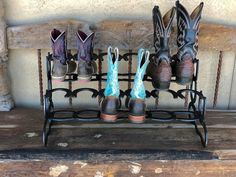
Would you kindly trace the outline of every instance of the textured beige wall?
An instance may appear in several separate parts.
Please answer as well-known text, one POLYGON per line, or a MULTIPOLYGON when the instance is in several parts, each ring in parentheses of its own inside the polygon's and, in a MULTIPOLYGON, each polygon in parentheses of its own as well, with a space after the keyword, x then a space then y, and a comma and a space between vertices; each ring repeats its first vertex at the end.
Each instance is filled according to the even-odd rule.
MULTIPOLYGON (((91 22, 95 22, 106 19, 124 19, 128 18, 137 19, 151 19, 151 11, 154 5, 159 5, 163 12, 165 12, 169 9, 175 4, 175 0, 3 0, 5 5, 6 11, 6 17, 8 24, 13 25, 22 24, 37 23, 40 21, 46 21, 50 19, 75 18, 75 19, 84 20, 91 22)), ((203 21, 217 22, 224 24, 236 25, 236 0, 204 0, 205 5, 203 15, 203 21)), ((201 2, 201 0, 180 0, 187 8, 192 10, 195 6, 201 2)))
MULTIPOLYGON (((164 13, 175 4, 175 0, 131 0, 127 1, 123 0, 3 0, 6 10, 6 16, 7 24, 11 26, 25 24, 29 24, 43 22, 54 19, 65 19, 70 18, 87 21, 93 23, 103 20, 110 19, 146 19, 151 20, 152 16, 151 11, 154 5, 159 5, 164 15, 164 13)), ((23 50, 9 50, 9 62, 10 74, 12 85, 12 92, 17 106, 22 106, 39 107, 39 93, 37 69, 37 50, 23 50)), ((218 108, 227 108, 236 109, 236 94, 232 91, 236 89, 236 78, 232 76, 235 67, 235 52, 225 52, 223 58, 222 75, 220 85, 220 90, 218 108), (232 79, 233 83, 231 84, 232 79)), ((204 0, 205 5, 203 13, 203 21, 212 22, 236 26, 236 0, 204 0)), ((214 87, 219 53, 215 51, 200 51, 198 55, 200 59, 200 68, 201 72, 200 77, 199 86, 208 98, 208 107, 212 107, 214 92, 214 87)), ((77 104, 97 104, 89 98, 89 93, 73 101, 77 104)), ((181 2, 190 10, 200 3, 200 0, 182 0, 181 2)), ((165 106, 169 104, 171 98, 163 95, 160 100, 161 105, 165 106)), ((64 99, 62 95, 57 94, 57 104, 67 103, 68 99, 64 99)), ((171 106, 176 106, 183 105, 183 101, 176 101, 171 106)), ((97 88, 96 84, 91 83, 84 86, 97 88)), ((78 83, 74 83, 72 88, 76 88, 82 85, 78 83)), ((43 51, 43 65, 45 63, 44 57, 48 51, 43 51)), ((180 88, 180 86, 173 84, 171 88, 180 88)), ((121 62, 122 69, 126 68, 125 64, 121 62)), ((121 83, 122 87, 126 87, 125 83, 121 83)), ((154 102, 154 100, 150 100, 149 103, 154 102)), ((45 72, 45 64, 43 67, 45 72)), ((46 83, 44 81, 44 89, 46 83)), ((107 68, 104 65, 104 70, 107 68)))

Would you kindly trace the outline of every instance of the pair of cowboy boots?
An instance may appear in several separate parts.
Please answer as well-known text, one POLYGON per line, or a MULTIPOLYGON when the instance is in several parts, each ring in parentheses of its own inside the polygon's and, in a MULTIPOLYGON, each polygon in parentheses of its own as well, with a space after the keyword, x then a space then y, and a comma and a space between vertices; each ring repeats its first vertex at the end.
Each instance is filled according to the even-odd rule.
MULTIPOLYGON (((118 48, 113 49, 115 54, 116 55, 112 56, 112 49, 113 48, 109 47, 107 57, 108 64, 107 81, 104 93, 105 98, 101 101, 101 112, 100 116, 104 121, 109 122, 115 122, 118 117, 118 109, 120 108, 121 104, 119 97, 120 93, 118 77, 118 65, 119 53, 118 48)), ((149 62, 149 51, 145 51, 144 49, 139 49, 137 59, 137 69, 134 81, 133 87, 130 94, 129 109, 129 120, 134 123, 140 123, 144 122, 145 118, 145 111, 146 107, 145 100, 146 95, 145 88, 143 83, 143 79, 147 66, 149 62)))
POLYGON ((78 51, 77 60, 77 66, 75 61, 69 59, 67 55, 67 51, 66 32, 64 31, 62 32, 54 28, 51 32, 51 38, 52 56, 53 60, 52 75, 52 79, 60 81, 64 81, 66 74, 71 74, 75 72, 77 67, 78 80, 87 81, 91 78, 92 74, 96 72, 96 64, 94 60, 92 59, 93 49, 93 43, 94 33, 87 35, 83 32, 79 30, 78 30, 76 34, 77 38, 77 53, 78 51))
POLYGON ((153 7, 153 16, 154 36, 155 58, 151 60, 147 69, 147 75, 152 78, 152 85, 157 89, 164 90, 169 88, 171 79, 172 76, 176 76, 176 82, 181 85, 187 85, 191 83, 193 79, 194 71, 194 66, 193 62, 196 56, 198 49, 198 42, 199 24, 203 7, 203 2, 189 15, 189 14, 183 5, 176 1, 176 8, 174 7, 171 9, 162 17, 161 13, 158 6, 153 7), (169 43, 172 25, 175 14, 177 11, 177 42, 178 50, 177 54, 171 57, 169 43))

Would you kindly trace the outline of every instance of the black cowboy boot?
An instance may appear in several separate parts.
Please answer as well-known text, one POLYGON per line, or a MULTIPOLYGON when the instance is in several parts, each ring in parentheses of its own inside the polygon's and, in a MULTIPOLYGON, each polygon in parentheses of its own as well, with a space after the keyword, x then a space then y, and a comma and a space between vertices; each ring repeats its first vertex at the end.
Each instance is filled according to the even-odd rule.
POLYGON ((169 88, 172 75, 172 71, 170 63, 171 63, 170 51, 169 46, 169 41, 171 30, 173 20, 175 13, 175 9, 174 7, 167 12, 164 16, 163 19, 161 13, 158 6, 153 7, 153 15, 154 37, 154 45, 156 54, 154 59, 151 60, 148 66, 147 71, 147 75, 149 75, 152 79, 152 84, 154 88, 159 89, 167 89, 169 88))
POLYGON ((93 52, 93 43, 94 33, 91 33, 91 34, 87 36, 84 32, 78 30, 77 35, 78 58, 77 56, 78 63, 78 70, 77 68, 78 75, 78 79, 82 81, 89 81, 94 73, 96 73, 97 69, 96 63, 95 62, 92 58, 93 52))
POLYGON ((177 39, 178 51, 176 55, 174 56, 175 62, 176 82, 182 85, 190 84, 192 82, 194 71, 194 66, 193 61, 195 58, 198 51, 198 42, 199 24, 203 7, 203 2, 197 7, 196 7, 194 11, 189 15, 186 9, 178 2, 180 1, 176 1, 177 15, 177 25, 178 29, 177 34, 177 39))
POLYGON ((66 50, 66 38, 65 31, 61 32, 59 30, 55 29, 54 28, 51 32, 51 38, 52 54, 53 60, 52 75, 52 79, 63 81, 66 75, 74 72, 76 68, 76 63, 67 59, 66 50))

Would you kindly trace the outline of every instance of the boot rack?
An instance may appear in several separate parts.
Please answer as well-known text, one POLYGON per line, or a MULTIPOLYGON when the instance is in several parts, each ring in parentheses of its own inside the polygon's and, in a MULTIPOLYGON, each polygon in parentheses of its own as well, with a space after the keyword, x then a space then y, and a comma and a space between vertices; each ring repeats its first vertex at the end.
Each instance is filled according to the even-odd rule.
MULTIPOLYGON (((176 111, 167 110, 151 109, 147 109, 146 114, 146 122, 182 122, 189 123, 193 125, 197 134, 200 138, 203 147, 206 147, 208 142, 208 137, 207 128, 205 122, 205 112, 206 98, 201 91, 197 91, 197 83, 199 67, 199 60, 195 58, 194 62, 195 68, 195 73, 191 84, 188 89, 182 89, 177 91, 169 90, 164 91, 172 95, 174 99, 187 99, 188 94, 190 99, 186 110, 176 111), (161 113, 169 115, 169 117, 160 117, 161 113), (198 124, 202 126, 202 131, 198 128, 198 124)), ((77 97, 78 93, 83 92, 88 92, 88 91, 92 93, 92 98, 96 98, 100 99, 105 96, 103 95, 104 89, 85 88, 81 88, 73 90, 66 88, 53 88, 51 76, 51 70, 52 56, 49 52, 46 57, 47 67, 47 87, 48 87, 44 96, 44 118, 45 118, 43 130, 43 142, 46 147, 50 133, 54 122, 78 121, 85 122, 102 121, 100 118, 100 113, 99 109, 95 110, 88 109, 76 110, 59 110, 54 108, 53 99, 52 97, 55 92, 61 91, 65 92, 64 97, 73 98, 77 97), (85 118, 83 115, 87 112, 93 112, 94 115, 85 118), (57 115, 61 113, 66 113, 71 116, 62 117, 57 115)), ((119 74, 119 81, 128 82, 130 83, 134 81, 133 76, 134 78, 135 73, 131 73, 132 61, 137 55, 137 53, 129 52, 119 56, 119 60, 123 60, 129 63, 129 72, 125 73, 119 74)), ((106 57, 107 53, 103 53, 95 54, 94 52, 93 56, 94 60, 99 60, 99 64, 100 68, 98 74, 94 74, 92 77, 91 82, 98 82, 101 88, 101 82, 106 81, 106 77, 107 73, 101 73, 101 65, 102 61, 106 61, 106 57)), ((131 89, 125 90, 120 90, 120 95, 119 99, 126 99, 125 103, 126 108, 128 108, 129 97, 131 89)), ((116 123, 127 122, 128 109, 123 109, 119 110, 120 115, 116 123)), ((146 90, 146 95, 147 99, 151 97, 158 99, 159 95, 159 91, 154 89, 150 91, 146 90)), ((77 80, 77 74, 71 74, 66 76, 65 82, 72 82, 77 80)), ((144 78, 144 82, 151 82, 152 80, 145 75, 144 78)), ((76 56, 69 53, 69 58, 75 61, 76 56)), ((150 54, 151 59, 155 54, 150 54)), ((171 80, 171 82, 175 82, 175 80, 171 80)))

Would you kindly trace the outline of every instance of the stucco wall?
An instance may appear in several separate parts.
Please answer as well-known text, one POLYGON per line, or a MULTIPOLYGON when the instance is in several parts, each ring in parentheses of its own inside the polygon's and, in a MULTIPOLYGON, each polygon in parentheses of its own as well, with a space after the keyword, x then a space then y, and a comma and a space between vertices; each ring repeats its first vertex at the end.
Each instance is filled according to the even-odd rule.
MULTIPOLYGON (((130 1, 122 0, 52 0, 3 0, 5 5, 6 11, 6 18, 9 25, 13 25, 35 23, 46 21, 50 19, 75 18, 76 19, 83 20, 91 22, 95 22, 106 19, 151 19, 151 11, 154 5, 159 5, 161 9, 165 12, 169 9, 175 4, 175 0, 128 0, 130 1)), ((203 15, 203 21, 215 22, 232 25, 236 26, 236 1, 232 0, 204 0, 205 5, 203 15)), ((202 0, 180 0, 188 9, 193 10, 202 0)))
MULTIPOLYGON (((159 5, 164 15, 164 13, 175 4, 175 0, 131 0, 127 1, 123 0, 59 0, 3 0, 5 8, 6 18, 7 24, 10 26, 43 22, 54 19, 65 19, 70 18, 87 21, 90 23, 94 23, 102 20, 111 19, 146 19, 151 20, 152 16, 151 12, 154 5, 159 5)), ((39 93, 37 67, 37 50, 9 50, 9 61, 10 75, 12 86, 12 93, 17 106, 39 107, 39 93)), ((236 108, 236 95, 232 90, 236 90, 236 78, 232 77, 235 66, 235 52, 225 52, 223 58, 222 77, 221 75, 220 91, 217 108, 236 108)), ((230 0, 226 0, 222 1, 218 0, 204 0, 205 5, 203 13, 202 21, 211 22, 229 25, 236 26, 236 1, 230 0)), ((208 99, 208 107, 212 107, 214 92, 214 87, 219 53, 215 51, 200 51, 198 55, 200 59, 200 67, 201 71, 199 84, 199 88, 203 90, 208 99)), ((191 11, 196 6, 200 3, 200 0, 182 0, 181 2, 191 11)), ((159 100, 162 105, 169 105, 168 97, 164 96, 159 100)), ((92 103, 90 99, 86 99, 88 95, 84 95, 81 99, 84 104, 90 104, 92 103)), ((61 104, 63 99, 62 95, 58 95, 58 103, 61 104)), ((48 51, 42 51, 43 59, 47 52, 48 51)), ((79 87, 79 83, 74 83, 73 87, 79 87)), ((97 85, 90 83, 89 85, 93 87, 97 87, 97 85)), ((177 101, 173 106, 177 106, 181 102, 177 101)), ((45 72, 45 65, 42 66, 45 72)), ((45 64, 44 59, 42 64, 45 64)), ((126 86, 122 84, 124 88, 126 86)), ((45 74, 43 76, 45 79, 45 74)), ((79 100, 74 101, 78 102, 79 100)), ((172 86, 176 87, 180 86, 172 86)))

